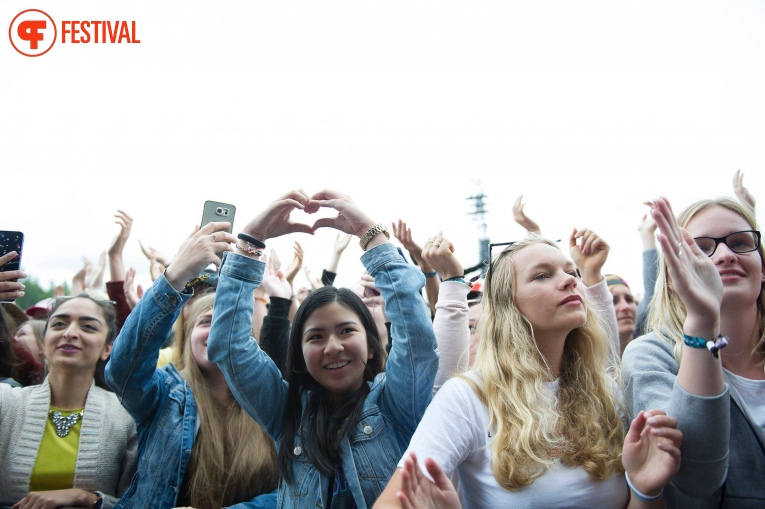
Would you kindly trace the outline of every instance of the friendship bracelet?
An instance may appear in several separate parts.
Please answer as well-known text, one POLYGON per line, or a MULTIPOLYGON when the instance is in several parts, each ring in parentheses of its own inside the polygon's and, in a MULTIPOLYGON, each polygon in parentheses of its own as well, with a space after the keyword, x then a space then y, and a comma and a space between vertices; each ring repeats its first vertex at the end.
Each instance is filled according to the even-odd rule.
POLYGON ((625 478, 628 486, 632 492, 638 499, 642 501, 649 502, 655 501, 661 498, 663 494, 663 487, 657 495, 653 496, 648 496, 644 494, 635 488, 631 482, 628 474, 625 470, 625 478))
POLYGON ((431 271, 433 272, 423 273, 426 278, 429 278, 437 276, 439 274, 435 271, 431 271))
POLYGON ((683 334, 684 341, 685 345, 694 348, 707 348, 716 359, 719 358, 719 351, 729 344, 729 338, 721 335, 718 336, 716 340, 708 340, 683 334))
POLYGON ((261 249, 265 249, 266 247, 265 243, 247 234, 243 233, 238 233, 237 238, 245 241, 246 242, 254 245, 261 249))
POLYGON ((462 276, 458 276, 449 278, 442 280, 442 282, 458 282, 471 286, 470 284, 465 281, 464 276, 463 274, 462 276))

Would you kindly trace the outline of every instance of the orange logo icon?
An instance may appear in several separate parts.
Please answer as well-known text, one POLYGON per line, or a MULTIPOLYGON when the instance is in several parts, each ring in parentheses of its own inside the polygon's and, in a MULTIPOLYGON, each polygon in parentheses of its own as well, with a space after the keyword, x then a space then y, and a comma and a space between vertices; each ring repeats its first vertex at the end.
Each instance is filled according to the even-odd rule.
POLYGON ((35 57, 40 56, 48 52, 53 46, 56 40, 57 34, 57 30, 54 20, 46 13, 37 9, 28 9, 18 14, 12 21, 9 28, 9 36, 11 43, 16 50, 23 55, 31 57, 35 57))

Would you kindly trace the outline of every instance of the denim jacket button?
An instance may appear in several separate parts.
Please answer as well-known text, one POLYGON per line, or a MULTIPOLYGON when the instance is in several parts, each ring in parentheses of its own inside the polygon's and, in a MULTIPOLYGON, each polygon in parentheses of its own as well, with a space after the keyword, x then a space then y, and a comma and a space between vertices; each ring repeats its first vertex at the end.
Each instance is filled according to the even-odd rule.
POLYGON ((171 295, 168 299, 169 303, 174 306, 176 303, 176 297, 171 295))
POLYGON ((373 433, 373 429, 371 426, 367 425, 363 428, 363 432, 368 435, 373 433))
POLYGON ((300 446, 296 446, 293 451, 294 455, 297 456, 301 455, 302 453, 302 449, 300 446))

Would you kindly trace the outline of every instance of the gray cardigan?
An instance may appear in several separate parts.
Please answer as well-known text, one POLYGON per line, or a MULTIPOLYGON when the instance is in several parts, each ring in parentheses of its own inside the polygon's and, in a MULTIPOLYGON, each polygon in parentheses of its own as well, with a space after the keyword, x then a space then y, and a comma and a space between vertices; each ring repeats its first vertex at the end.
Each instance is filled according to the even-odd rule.
MULTIPOLYGON (((104 508, 112 508, 116 503, 118 498, 128 487, 134 473, 137 454, 137 438, 134 421, 121 405, 114 394, 93 385, 87 396, 81 428, 73 487, 104 493, 104 508)), ((31 473, 38 453, 50 407, 50 387, 47 378, 40 385, 14 389, 5 384, 0 384, 0 481, 0 506, 11 506, 27 495, 31 473)))
POLYGON ((680 471, 664 491, 666 508, 708 508, 729 507, 744 508, 765 507, 765 448, 752 424, 732 397, 727 386, 721 395, 708 398, 688 394, 676 381, 678 366, 673 353, 673 345, 650 333, 631 342, 626 348, 622 359, 624 392, 628 412, 632 419, 639 411, 658 408, 677 418, 679 429, 683 431, 682 455, 680 471))

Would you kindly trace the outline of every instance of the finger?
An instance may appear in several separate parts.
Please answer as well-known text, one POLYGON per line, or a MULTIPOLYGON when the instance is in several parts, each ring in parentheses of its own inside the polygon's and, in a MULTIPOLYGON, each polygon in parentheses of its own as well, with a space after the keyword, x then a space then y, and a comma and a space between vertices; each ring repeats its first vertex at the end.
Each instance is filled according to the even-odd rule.
POLYGON ((206 235, 210 235, 213 233, 228 231, 231 226, 231 222, 210 222, 205 225, 198 230, 197 234, 201 236, 206 235))
POLYGON ((577 245, 577 230, 578 229, 574 228, 571 235, 569 239, 569 246, 572 247, 576 247, 577 245))
POLYGON ((444 489, 448 488, 451 483, 451 481, 437 462, 432 458, 428 457, 425 461, 425 467, 427 471, 433 479, 436 486, 443 490, 444 489))
POLYGON ((644 426, 645 428, 646 421, 645 412, 641 411, 632 421, 629 429, 625 438, 625 444, 630 443, 637 443, 640 439, 644 426))
POLYGON ((143 289, 142 285, 138 284, 136 288, 136 292, 139 299, 143 297, 144 293, 144 289, 143 289))
POLYGON ((693 255, 698 256, 706 256, 700 249, 691 235, 683 228, 681 228, 681 233, 685 242, 684 243, 693 255))
POLYGON ((521 208, 522 208, 521 201, 522 203, 523 196, 521 193, 516 199, 513 205, 513 208, 517 210, 521 208))
POLYGON ((7 281, 19 279, 24 279, 28 276, 26 273, 20 270, 16 270, 12 271, 0 272, 0 276, 3 280, 7 281))

